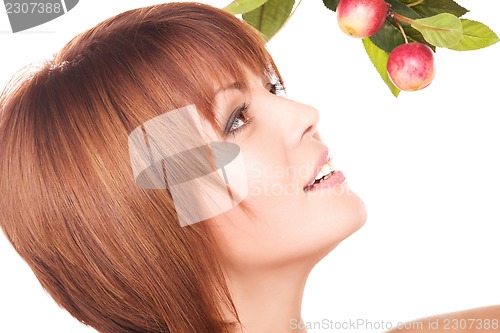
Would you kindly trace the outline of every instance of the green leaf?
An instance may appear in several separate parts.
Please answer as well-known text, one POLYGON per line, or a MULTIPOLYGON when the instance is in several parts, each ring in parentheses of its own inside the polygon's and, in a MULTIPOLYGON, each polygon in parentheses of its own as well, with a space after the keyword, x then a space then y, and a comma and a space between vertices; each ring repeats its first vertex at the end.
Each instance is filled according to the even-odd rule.
POLYGON ((426 41, 438 47, 449 48, 457 44, 463 38, 462 24, 459 18, 454 15, 446 13, 442 13, 431 17, 414 20, 411 24, 411 26, 421 32, 426 41))
POLYGON ((404 26, 404 30, 407 36, 409 42, 419 42, 428 45, 435 53, 436 51, 436 47, 425 40, 423 36, 419 31, 415 29, 410 26, 404 26))
POLYGON ((414 19, 422 18, 424 16, 421 16, 411 8, 410 8, 398 1, 394 0, 386 0, 386 4, 387 3, 390 5, 390 9, 395 12, 399 14, 409 18, 414 19))
POLYGON ((268 41, 275 35, 286 22, 290 15, 295 2, 295 0, 268 0, 265 4, 251 11, 246 13, 242 16, 245 21, 261 32, 264 38, 268 41))
POLYGON ((390 90, 392 94, 396 97, 399 95, 400 91, 391 81, 387 72, 387 63, 389 54, 376 46, 369 38, 364 38, 362 41, 365 49, 371 61, 375 67, 382 79, 386 83, 390 90))
POLYGON ((336 11, 338 4, 341 1, 339 0, 323 0, 324 5, 329 9, 333 11, 336 11))
POLYGON ((458 44, 454 45, 451 49, 459 51, 475 50, 493 45, 499 41, 498 37, 489 27, 482 23, 471 20, 465 19, 461 19, 463 31, 463 37, 458 44))
MULTIPOLYGON (((432 16, 443 13, 449 13, 459 17, 463 15, 469 11, 452 0, 424 0, 423 2, 417 5, 411 7, 412 9, 423 17, 427 17, 432 16)), ((417 0, 401 0, 399 1, 407 5, 409 4, 417 2, 417 0)))
POLYGON ((377 47, 389 53, 396 47, 405 42, 404 38, 400 30, 395 26, 386 21, 377 33, 371 36, 370 39, 377 47))
POLYGON ((266 2, 269 0, 235 0, 225 7, 223 9, 228 12, 235 15, 238 14, 243 14, 251 11, 261 6, 266 2))
MULTIPOLYGON (((398 26, 392 17, 388 17, 388 18, 380 30, 374 35, 370 37, 371 40, 376 46, 389 53, 396 47, 404 43, 405 41, 403 36, 398 26)), ((422 18, 415 12, 406 6, 395 0, 386 0, 393 12, 411 19, 417 19, 422 18)), ((401 22, 402 27, 407 37, 409 42, 420 42, 426 44, 434 50, 435 50, 435 46, 427 42, 419 31, 414 29, 408 24, 401 22)))

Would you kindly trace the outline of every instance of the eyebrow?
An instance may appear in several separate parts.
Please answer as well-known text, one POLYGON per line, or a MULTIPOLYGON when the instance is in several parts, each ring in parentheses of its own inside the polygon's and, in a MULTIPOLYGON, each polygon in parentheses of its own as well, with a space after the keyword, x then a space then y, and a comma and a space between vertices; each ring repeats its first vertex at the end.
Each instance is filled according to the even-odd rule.
POLYGON ((229 89, 245 90, 248 89, 247 84, 243 82, 239 81, 237 81, 229 84, 216 90, 215 95, 216 95, 229 89))

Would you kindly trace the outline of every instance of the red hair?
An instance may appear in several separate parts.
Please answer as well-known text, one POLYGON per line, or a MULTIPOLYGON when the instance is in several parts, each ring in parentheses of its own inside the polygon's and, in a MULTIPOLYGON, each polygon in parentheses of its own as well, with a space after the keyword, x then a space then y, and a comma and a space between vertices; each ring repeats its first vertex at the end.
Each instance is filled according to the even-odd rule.
POLYGON ((278 73, 262 39, 256 31, 230 14, 206 5, 191 3, 170 3, 128 11, 107 20, 75 38, 39 70, 23 75, 11 83, 1 96, 0 151, 0 226, 15 249, 30 266, 41 283, 55 301, 80 321, 104 333, 137 332, 232 332, 223 314, 227 310, 238 319, 218 258, 217 245, 203 222, 181 229, 171 196, 165 190, 143 190, 135 185, 128 155, 127 138, 131 131, 148 119, 192 103, 208 123, 215 127, 213 104, 214 86, 233 78, 244 81, 246 69, 264 75, 278 73))

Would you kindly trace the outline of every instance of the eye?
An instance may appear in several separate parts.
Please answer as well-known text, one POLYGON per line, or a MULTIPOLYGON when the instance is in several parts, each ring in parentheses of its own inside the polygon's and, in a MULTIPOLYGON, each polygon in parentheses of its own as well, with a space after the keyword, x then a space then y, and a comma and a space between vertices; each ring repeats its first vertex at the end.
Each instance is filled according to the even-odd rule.
POLYGON ((244 102, 243 104, 236 108, 232 113, 225 128, 224 133, 227 135, 231 134, 235 136, 237 132, 242 130, 245 127, 251 123, 251 117, 248 112, 249 104, 244 102))

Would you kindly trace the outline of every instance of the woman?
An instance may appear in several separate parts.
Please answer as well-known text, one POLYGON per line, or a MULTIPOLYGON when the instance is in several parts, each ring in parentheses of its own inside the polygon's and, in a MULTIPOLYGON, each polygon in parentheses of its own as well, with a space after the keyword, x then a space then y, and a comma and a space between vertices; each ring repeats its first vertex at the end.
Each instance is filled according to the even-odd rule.
MULTIPOLYGON (((172 3, 129 11, 107 20, 74 39, 40 69, 17 80, 2 97, 0 192, 10 194, 0 199, 1 226, 14 247, 30 266, 43 286, 58 303, 80 321, 102 332, 278 332, 288 330, 291 318, 300 318, 301 298, 307 276, 312 267, 341 241, 361 226, 366 218, 362 201, 348 189, 340 172, 333 172, 328 163, 328 151, 316 132, 318 113, 314 108, 280 97, 282 88, 280 75, 258 34, 230 14, 204 5, 172 3), (160 141, 171 151, 164 152, 165 161, 176 151, 190 180, 203 165, 202 156, 179 154, 211 142, 233 143, 243 167, 236 170, 225 189, 235 196, 240 188, 246 189, 244 201, 227 210, 223 207, 204 220, 184 220, 183 214, 177 210, 174 187, 187 182, 170 178, 166 188, 148 187, 136 172, 141 154, 137 134, 143 131, 149 148, 160 141), (150 123, 172 114, 176 131, 168 138, 150 133, 150 123), (183 112, 202 125, 183 122, 183 112), (234 186, 243 175, 247 178, 246 187, 234 186), (319 185, 319 177, 331 177, 319 185)), ((207 201, 199 193, 189 201, 194 212, 220 204, 218 200, 207 201)), ((164 170, 176 169, 170 159, 164 170)), ((216 185, 212 191, 224 190, 216 185)))
POLYGON ((125 12, 76 37, 42 68, 14 82, 1 98, 2 116, 0 131, 0 190, 3 194, 0 200, 0 225, 18 253, 26 260, 48 293, 77 319, 101 332, 277 332, 304 331, 300 323, 302 295, 307 276, 316 263, 364 223, 366 215, 362 201, 349 189, 341 172, 333 170, 327 149, 317 134, 318 113, 314 108, 283 98, 281 77, 258 34, 232 16, 217 9, 197 4, 166 4, 125 12))

